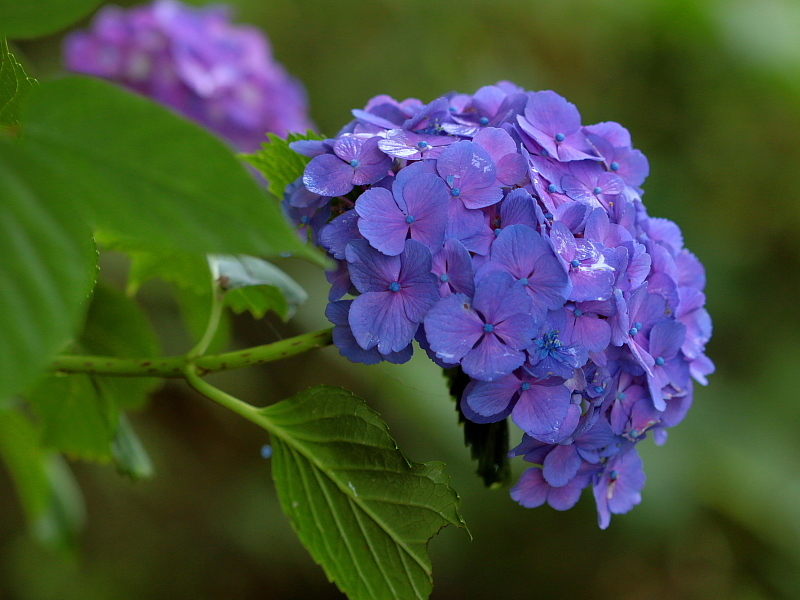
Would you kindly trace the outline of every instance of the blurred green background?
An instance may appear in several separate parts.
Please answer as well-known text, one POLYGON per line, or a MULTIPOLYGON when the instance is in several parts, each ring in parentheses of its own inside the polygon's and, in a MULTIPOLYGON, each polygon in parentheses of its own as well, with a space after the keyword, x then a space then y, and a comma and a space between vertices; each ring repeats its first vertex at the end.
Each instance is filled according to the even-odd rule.
MULTIPOLYGON (((531 90, 554 89, 579 107, 585 124, 612 119, 625 125, 652 165, 644 199, 651 215, 671 218, 682 226, 687 244, 707 266, 709 307, 716 330, 707 351, 718 367, 708 388, 697 387, 693 410, 664 447, 641 444, 648 480, 641 505, 600 532, 589 493, 571 512, 520 508, 502 491, 485 491, 474 474, 439 370, 421 355, 402 366, 354 366, 329 349, 265 368, 216 375, 217 384, 253 403, 269 404, 318 382, 353 388, 384 416, 404 452, 414 461, 445 460, 474 538, 448 529, 431 541, 436 600, 535 598, 759 600, 800 598, 800 312, 797 308, 800 255, 800 4, 790 0, 559 0, 363 1, 356 3, 321 0, 234 1, 238 21, 257 24, 270 35, 276 57, 307 85, 313 117, 322 131, 333 134, 350 118, 349 112, 379 93, 430 100, 449 91, 470 92, 504 78, 531 90)), ((79 463, 71 465, 86 498, 88 521, 78 552, 48 550, 30 539, 6 474, 0 473, 0 598, 27 600, 162 599, 319 599, 343 597, 305 553, 281 512, 260 449, 268 440, 262 431, 172 382, 133 420, 157 467, 154 479, 134 484, 118 476, 113 468, 79 463)), ((327 325, 323 315, 327 285, 321 272, 298 262, 283 263, 313 297, 288 325, 239 317, 233 322, 236 345, 256 344, 327 325)), ((167 352, 185 352, 189 343, 168 286, 150 283, 138 295, 157 324, 167 352)), ((16 44, 33 77, 48 78, 60 73, 60 35, 16 44)), ((108 278, 122 283, 127 264, 112 253, 102 259, 108 278)))

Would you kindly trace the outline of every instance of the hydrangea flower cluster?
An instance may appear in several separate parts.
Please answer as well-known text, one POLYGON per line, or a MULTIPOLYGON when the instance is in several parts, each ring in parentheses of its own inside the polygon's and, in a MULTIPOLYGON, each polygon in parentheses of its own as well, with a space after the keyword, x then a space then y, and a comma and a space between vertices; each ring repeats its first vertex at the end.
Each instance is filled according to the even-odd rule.
POLYGON ((256 151, 269 131, 283 136, 290 131, 303 131, 314 126, 308 120, 305 93, 301 84, 287 74, 284 68, 272 58, 269 43, 257 28, 230 25, 227 8, 223 6, 192 8, 174 0, 157 0, 150 5, 135 7, 127 11, 115 6, 104 7, 96 16, 91 30, 74 32, 65 39, 65 65, 71 70, 112 80, 169 106, 215 131, 243 151, 256 151))
POLYGON ((666 441, 666 428, 680 423, 692 403, 692 378, 704 384, 714 368, 703 349, 711 334, 711 321, 704 307, 705 269, 685 247, 677 224, 648 215, 640 197, 649 168, 645 155, 632 147, 629 131, 613 121, 583 127, 577 107, 552 91, 528 92, 506 81, 479 89, 474 95, 450 94, 426 104, 414 99, 373 98, 333 140, 293 142, 292 148, 311 159, 301 179, 287 188, 284 202, 291 215, 336 259, 327 315, 334 325, 334 341, 344 356, 369 365, 384 360, 401 363, 410 359, 414 339, 441 367, 460 367, 471 379, 461 399, 461 411, 475 423, 491 423, 510 417, 524 432, 524 439, 511 453, 533 463, 510 493, 526 508, 547 504, 562 511, 573 506, 586 486, 593 485, 601 528, 607 527, 612 513, 625 513, 640 501, 645 478, 636 445, 651 434, 660 445, 666 441))

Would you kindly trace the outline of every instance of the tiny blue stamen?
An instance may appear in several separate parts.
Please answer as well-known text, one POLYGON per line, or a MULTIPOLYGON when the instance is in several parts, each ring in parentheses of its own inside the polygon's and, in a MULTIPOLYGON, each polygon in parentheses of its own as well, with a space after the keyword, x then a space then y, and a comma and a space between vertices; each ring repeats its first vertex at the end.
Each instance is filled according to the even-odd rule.
POLYGON ((310 217, 306 215, 304 215, 300 218, 300 222, 303 224, 308 224, 310 221, 310 217))
POLYGON ((273 453, 273 449, 271 445, 267 444, 261 447, 261 456, 265 459, 270 459, 273 453))
POLYGON ((356 168, 360 165, 359 161, 355 159, 354 159, 349 162, 351 167, 356 168))
POLYGON ((578 308, 575 308, 573 312, 574 316, 576 317, 580 317, 584 314, 582 310, 578 308))
POLYGON ((501 230, 499 227, 494 229, 494 235, 497 236, 500 234, 501 230))
POLYGON ((447 283, 449 280, 450 279, 448 274, 447 273, 443 273, 440 277, 440 281, 447 283))
POLYGON ((529 382, 523 382, 521 385, 521 386, 522 391, 527 391, 530 389, 531 385, 529 382))
POLYGON ((545 219, 550 220, 551 220, 555 217, 554 216, 552 213, 548 212, 544 214, 545 219))
POLYGON ((550 156, 549 152, 545 149, 542 149, 540 154, 544 157, 548 157, 550 156))
POLYGON ((481 117, 479 121, 479 123, 481 126, 485 126, 489 124, 489 119, 486 117, 481 117))
POLYGON ((619 392, 617 395, 617 399, 621 400, 625 400, 626 397, 626 393, 624 392, 619 392))
POLYGON ((428 148, 429 145, 428 142, 427 142, 423 140, 423 141, 418 142, 417 147, 423 150, 427 148, 428 148))
POLYGON ((415 217, 410 215, 405 218, 407 224, 411 224, 415 221, 415 217))
POLYGON ((399 292, 401 289, 401 285, 396 281, 392 282, 389 286, 389 290, 393 292, 399 292))
POLYGON ((561 133, 557 133, 555 136, 555 140, 558 142, 563 142, 565 139, 565 135, 561 133))
POLYGON ((595 187, 593 191, 596 195, 602 194, 603 190, 599 187, 595 187))
POLYGON ((610 164, 610 168, 612 171, 616 171, 619 170, 620 166, 616 161, 610 164))
POLYGON ((633 336, 637 335, 639 331, 637 328, 634 327, 630 329, 628 333, 632 336, 633 336))
POLYGON ((494 325, 490 323, 487 323, 483 326, 483 330, 488 333, 492 333, 494 330, 494 325))
POLYGON ((643 328, 643 324, 640 322, 635 322, 634 325, 635 328, 639 330, 640 330, 643 328))
POLYGON ((665 363, 665 359, 662 357, 660 356, 655 359, 655 361, 656 365, 661 366, 663 366, 665 363))
POLYGON ((613 470, 609 473, 609 477, 613 480, 614 480, 618 479, 619 475, 618 471, 614 470, 613 470))
POLYGON ((638 438, 640 434, 638 431, 638 430, 635 429, 630 431, 629 436, 632 438, 638 438))
POLYGON ((460 196, 461 192, 460 188, 455 187, 451 189, 451 196, 456 197, 460 196))
POLYGON ((548 191, 551 193, 556 193, 558 189, 556 185, 551 183, 548 187, 548 191))
POLYGON ((577 259, 573 259, 570 261, 570 265, 573 267, 577 268, 580 264, 580 263, 577 259))
POLYGON ((518 281, 522 283, 522 285, 523 285, 527 286, 529 282, 528 278, 524 277, 522 279, 521 277, 518 281))
POLYGON ((604 390, 604 388, 600 386, 594 386, 594 392, 598 394, 601 394, 604 390))

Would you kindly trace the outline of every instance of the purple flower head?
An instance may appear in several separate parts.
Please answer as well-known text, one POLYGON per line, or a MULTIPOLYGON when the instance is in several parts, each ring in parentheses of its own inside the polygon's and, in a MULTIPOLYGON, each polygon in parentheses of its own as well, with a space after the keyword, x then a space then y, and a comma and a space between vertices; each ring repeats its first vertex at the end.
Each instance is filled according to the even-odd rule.
POLYGON ((491 273, 499 271, 507 272, 523 285, 533 301, 531 314, 537 323, 541 323, 549 310, 554 310, 562 307, 571 290, 570 280, 560 262, 549 245, 539 233, 526 225, 519 224, 502 228, 492 246, 488 261, 482 265, 477 274, 479 280, 491 273))
POLYGON ((65 65, 71 70, 109 79, 171 107, 215 131, 242 151, 256 151, 270 131, 282 136, 291 131, 303 131, 313 127, 308 118, 303 87, 273 59, 269 45, 263 34, 255 28, 230 24, 226 10, 221 7, 193 8, 174 0, 157 0, 151 4, 126 10, 113 6, 106 7, 98 13, 91 29, 72 33, 64 40, 65 65))
POLYGON ((601 527, 608 527, 611 514, 626 512, 640 501, 644 478, 635 444, 651 436, 658 445, 667 441, 667 429, 680 423, 693 403, 693 379, 704 384, 715 366, 703 353, 713 330, 705 304, 705 272, 699 260, 687 250, 679 227, 671 221, 647 215, 640 188, 649 171, 646 158, 632 146, 629 132, 613 121, 582 127, 576 107, 554 92, 527 92, 505 82, 468 94, 449 94, 428 104, 414 99, 399 102, 387 96, 374 97, 333 140, 296 144, 298 151, 312 158, 305 180, 287 188, 286 201, 294 211, 324 222, 318 240, 340 264, 328 277, 332 284, 328 313, 340 352, 352 360, 369 363, 408 360, 414 339, 439 367, 461 370, 454 384, 461 414, 474 428, 511 419, 524 432, 522 442, 511 452, 532 464, 510 493, 522 506, 548 504, 561 511, 573 506, 587 486, 593 485, 601 527), (354 175, 366 156, 374 157, 374 173, 358 182, 354 175), (339 301, 348 292, 356 299, 339 301))
POLYGON ((391 159, 378 148, 380 138, 374 137, 365 140, 355 137, 342 137, 333 144, 333 154, 321 154, 313 158, 304 171, 303 182, 307 189, 314 193, 331 197, 344 195, 351 191, 354 185, 363 185, 376 183, 385 177, 391 165, 391 159))
POLYGON ((428 314, 425 320, 425 331, 432 350, 443 360, 450 363, 460 362, 465 373, 481 381, 492 381, 509 374, 522 365, 525 360, 524 350, 529 346, 537 325, 530 315, 530 299, 523 289, 506 273, 499 272, 486 277, 477 287, 473 301, 463 294, 453 294, 441 300, 428 314))
POLYGON ((489 153, 476 143, 464 140, 448 147, 439 157, 437 161, 437 169, 439 174, 448 185, 450 194, 461 201, 465 207, 473 209, 492 205, 501 200, 503 195, 500 187, 495 184, 497 173, 497 169, 489 153))
POLYGON ((641 493, 646 480, 641 459, 635 447, 631 445, 608 462, 601 474, 595 476, 594 487, 594 494, 598 510, 599 524, 602 529, 606 529, 610 523, 611 514, 622 514, 630 511, 633 507, 641 502, 641 493))
POLYGON ((352 332, 359 345, 366 350, 377 347, 379 352, 384 355, 404 350, 412 340, 419 325, 439 297, 436 277, 430 273, 431 263, 430 251, 422 244, 414 240, 406 240, 404 252, 399 256, 386 256, 374 249, 366 241, 358 240, 347 244, 346 255, 353 284, 361 294, 353 302, 350 308, 349 321, 352 332))
POLYGON ((382 188, 375 187, 363 193, 358 199, 355 209, 359 216, 358 227, 360 231, 373 247, 385 254, 392 256, 400 254, 405 249, 405 242, 408 237, 422 242, 433 252, 441 248, 444 241, 447 222, 447 207, 450 196, 447 188, 442 179, 432 174, 423 173, 406 181, 395 181, 392 192, 382 188))
POLYGON ((542 92, 528 92, 528 99, 523 116, 518 116, 519 125, 547 154, 563 162, 588 159, 598 160, 581 129, 580 114, 575 106, 551 90, 542 92))
POLYGON ((566 331, 566 316, 564 310, 560 309, 556 311, 551 311, 539 329, 539 334, 528 350, 528 361, 524 367, 533 375, 540 378, 545 378, 553 376, 570 379, 575 375, 574 371, 584 365, 588 359, 588 350, 579 344, 568 344, 562 337, 566 331))

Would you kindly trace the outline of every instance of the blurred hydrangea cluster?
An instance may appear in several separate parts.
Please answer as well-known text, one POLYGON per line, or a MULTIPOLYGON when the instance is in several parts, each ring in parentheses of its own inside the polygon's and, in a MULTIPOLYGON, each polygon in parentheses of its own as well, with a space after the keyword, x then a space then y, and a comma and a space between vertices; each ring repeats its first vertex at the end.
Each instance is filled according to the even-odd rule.
POLYGON ((213 130, 243 151, 256 151, 269 131, 280 135, 313 127, 308 118, 304 88, 272 57, 269 44, 262 33, 254 27, 231 25, 226 6, 192 8, 174 0, 157 0, 152 4, 124 10, 116 6, 106 6, 97 14, 91 30, 74 32, 65 39, 65 65, 71 70, 112 80, 169 106, 213 130))
POLYGON ((601 527, 607 527, 612 513, 625 513, 640 501, 645 478, 636 445, 650 435, 662 445, 668 428, 682 421, 692 402, 692 379, 704 384, 714 365, 703 353, 712 329, 704 303, 705 270, 694 254, 684 248, 680 229, 671 220, 649 217, 640 197, 649 168, 645 155, 632 147, 629 131, 613 121, 583 127, 577 107, 552 91, 528 92, 506 81, 479 89, 474 95, 450 94, 425 104, 415 99, 373 98, 333 140, 292 142, 292 148, 311 159, 301 179, 288 186, 284 202, 290 216, 336 260, 327 312, 340 353, 354 361, 370 364, 385 360, 400 364, 410 359, 414 339, 439 366, 462 369, 471 379, 460 401, 463 414, 476 423, 491 423, 510 417, 526 433, 512 454, 533 463, 510 493, 526 508, 548 503, 560 511, 574 506, 585 487, 593 485, 601 527))

